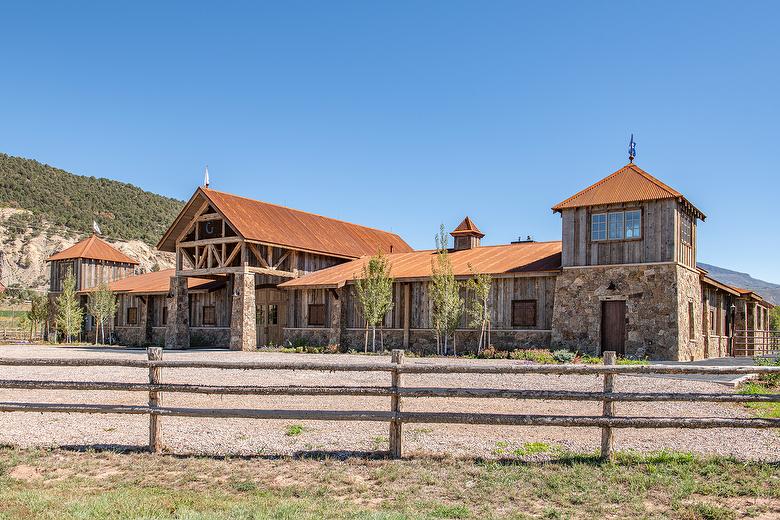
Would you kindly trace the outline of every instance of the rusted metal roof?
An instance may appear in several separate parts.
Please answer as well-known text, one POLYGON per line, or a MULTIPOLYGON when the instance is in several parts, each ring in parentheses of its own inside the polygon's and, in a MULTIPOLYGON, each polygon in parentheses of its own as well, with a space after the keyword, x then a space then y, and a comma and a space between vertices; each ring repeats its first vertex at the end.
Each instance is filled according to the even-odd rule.
POLYGON ((98 237, 94 233, 91 236, 82 240, 70 247, 49 257, 46 261, 51 261, 75 259, 81 258, 99 260, 137 265, 139 262, 123 253, 98 237))
MULTIPOLYGON (((473 267, 474 272, 495 275, 508 275, 518 273, 547 272, 558 272, 561 267, 561 241, 554 241, 477 247, 469 249, 448 252, 455 276, 464 277, 471 275, 473 267)), ((366 256, 359 259, 315 272, 280 284, 281 288, 302 288, 307 287, 338 288, 359 277, 365 264, 371 257, 366 256)), ((431 263, 435 258, 436 250, 426 250, 386 255, 390 264, 390 275, 397 280, 426 278, 431 275, 431 263)))
POLYGON ((640 168, 636 164, 630 163, 619 170, 552 207, 553 211, 558 212, 564 209, 589 206, 667 199, 671 198, 679 200, 689 207, 699 219, 704 220, 705 215, 691 204, 681 193, 665 184, 640 168))
POLYGON ((481 238, 485 236, 477 227, 471 219, 467 215, 462 222, 450 233, 452 236, 463 235, 475 235, 481 238))
MULTIPOLYGON (((168 269, 132 276, 108 283, 108 288, 113 291, 118 293, 137 294, 168 294, 170 287, 170 278, 175 275, 175 269, 168 269)), ((187 277, 188 290, 205 290, 217 288, 225 285, 226 281, 221 279, 217 280, 193 277, 187 277)), ((92 288, 84 292, 90 292, 96 289, 92 288)))
POLYGON ((302 211, 201 187, 186 206, 180 215, 158 244, 160 250, 175 251, 175 238, 191 220, 197 210, 198 194, 202 195, 217 211, 221 213, 244 239, 284 247, 347 258, 356 258, 382 251, 383 253, 412 251, 411 247, 396 234, 302 211))

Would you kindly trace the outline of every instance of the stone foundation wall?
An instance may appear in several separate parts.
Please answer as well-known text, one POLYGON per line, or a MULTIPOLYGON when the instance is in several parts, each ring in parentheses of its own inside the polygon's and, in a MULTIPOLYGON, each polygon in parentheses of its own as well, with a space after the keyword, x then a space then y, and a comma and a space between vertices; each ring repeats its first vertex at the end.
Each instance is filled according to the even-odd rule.
POLYGON ((190 348, 203 347, 230 348, 230 342, 231 330, 227 327, 190 327, 190 348))
POLYGON ((117 343, 122 345, 133 346, 145 346, 148 344, 144 328, 140 326, 134 326, 130 327, 114 327, 113 332, 117 343))
POLYGON ((678 320, 679 327, 678 342, 678 355, 676 359, 684 361, 704 359, 705 355, 703 327, 703 303, 701 281, 699 274, 687 268, 680 266, 676 266, 677 276, 678 320), (693 304, 692 325, 690 314, 689 303, 693 304), (691 324, 694 332, 691 338, 691 324))
MULTIPOLYGON (((679 358, 678 329, 679 314, 677 281, 679 268, 674 264, 649 264, 645 265, 629 265, 567 268, 557 277, 551 341, 553 348, 565 348, 595 355, 600 354, 601 334, 601 302, 610 299, 626 301, 626 355, 657 360, 679 358)), ((694 291, 686 287, 686 293, 694 291)))
MULTIPOLYGON (((494 346, 500 350, 512 350, 520 348, 550 348, 550 331, 521 330, 511 331, 492 331, 491 339, 494 346)), ((327 346, 334 334, 333 329, 325 328, 314 328, 310 329, 284 329, 284 344, 303 341, 310 345, 317 346, 327 346)), ((409 337, 409 350, 418 354, 427 355, 436 354, 436 339, 433 331, 429 329, 411 329, 409 337)), ((341 332, 339 346, 341 351, 356 350, 360 351, 364 350, 365 329, 346 329, 341 332)), ((381 335, 377 328, 376 337, 377 350, 382 342, 385 350, 403 348, 403 329, 385 329, 381 335)), ((468 330, 460 330, 456 332, 455 348, 458 353, 469 352, 475 352, 478 338, 478 331, 468 330)), ((371 348, 371 333, 369 329, 369 351, 371 348)), ((453 346, 451 342, 449 346, 450 352, 453 346)))

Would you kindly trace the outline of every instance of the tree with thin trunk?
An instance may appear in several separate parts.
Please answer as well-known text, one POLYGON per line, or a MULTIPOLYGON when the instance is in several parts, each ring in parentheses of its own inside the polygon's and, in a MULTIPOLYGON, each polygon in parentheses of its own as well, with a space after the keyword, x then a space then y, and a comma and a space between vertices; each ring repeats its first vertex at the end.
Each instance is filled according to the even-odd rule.
POLYGON ((360 305, 361 311, 365 320, 367 329, 364 341, 364 351, 368 352, 368 327, 372 329, 372 351, 376 352, 376 326, 384 322, 386 314, 393 308, 392 295, 393 279, 390 275, 390 264, 388 258, 379 251, 363 265, 361 276, 355 279, 354 293, 360 305))
POLYGON ((103 281, 94 291, 90 293, 87 309, 90 314, 95 318, 96 325, 95 336, 95 344, 98 345, 98 331, 100 331, 101 342, 105 344, 105 322, 116 313, 117 305, 116 298, 113 292, 109 289, 107 284, 103 281))
POLYGON ((448 338, 455 333, 463 311, 463 300, 460 295, 461 284, 455 279, 448 251, 448 237, 443 223, 436 237, 436 255, 431 261, 432 272, 430 286, 430 297, 432 305, 432 324, 436 335, 437 347, 437 354, 445 356, 448 352, 448 338))
POLYGON ((490 318, 490 293, 492 286, 492 278, 489 274, 483 273, 477 273, 469 263, 469 268, 473 276, 466 284, 468 291, 472 293, 474 297, 470 300, 467 312, 470 319, 469 326, 480 329, 477 347, 477 354, 481 354, 483 348, 489 344, 490 318), (488 343, 484 342, 487 338, 488 343))
POLYGON ((49 307, 49 301, 47 295, 34 295, 31 300, 31 308, 26 314, 26 319, 30 326, 30 341, 33 340, 34 331, 43 323, 48 319, 49 307))
POLYGON ((56 320, 58 329, 62 330, 65 337, 66 342, 70 343, 71 337, 76 335, 80 332, 82 323, 84 316, 83 310, 80 305, 75 291, 76 281, 70 268, 67 273, 63 281, 63 291, 56 300, 57 308, 57 313, 56 320))

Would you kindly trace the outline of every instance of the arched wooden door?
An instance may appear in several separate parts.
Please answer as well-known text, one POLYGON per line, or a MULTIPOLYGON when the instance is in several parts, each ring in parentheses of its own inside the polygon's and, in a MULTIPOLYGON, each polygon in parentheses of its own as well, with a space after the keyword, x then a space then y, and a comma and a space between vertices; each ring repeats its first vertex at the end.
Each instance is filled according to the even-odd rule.
POLYGON ((287 307, 286 295, 285 291, 273 288, 256 289, 256 322, 257 346, 266 346, 281 345, 283 329, 286 325, 287 307))

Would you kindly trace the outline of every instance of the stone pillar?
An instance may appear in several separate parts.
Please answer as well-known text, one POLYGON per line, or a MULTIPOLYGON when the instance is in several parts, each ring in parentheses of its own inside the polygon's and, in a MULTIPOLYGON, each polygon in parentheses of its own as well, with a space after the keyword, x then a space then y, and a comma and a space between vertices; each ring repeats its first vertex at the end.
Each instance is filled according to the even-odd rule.
POLYGON ((235 273, 233 281, 232 304, 230 330, 230 350, 254 350, 257 344, 256 325, 255 280, 255 273, 235 273))
POLYGON ((138 337, 139 337, 139 341, 142 346, 147 344, 150 338, 149 331, 151 325, 149 317, 149 312, 151 295, 147 295, 138 297, 138 326, 140 330, 138 337))
POLYGON ((342 341, 342 332, 345 320, 344 291, 334 289, 329 291, 330 305, 330 318, 329 322, 330 328, 328 338, 329 345, 341 345, 342 341))
POLYGON ((168 319, 166 327, 165 343, 165 347, 171 349, 182 349, 189 348, 190 344, 189 321, 189 307, 187 278, 182 276, 171 277, 170 290, 170 297, 167 302, 168 308, 168 319))

